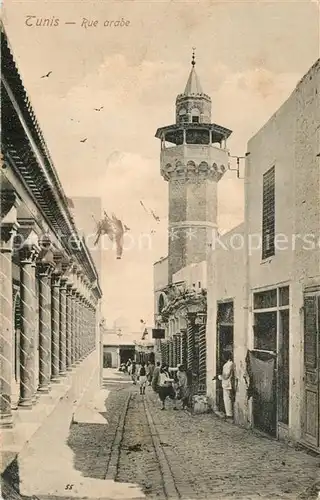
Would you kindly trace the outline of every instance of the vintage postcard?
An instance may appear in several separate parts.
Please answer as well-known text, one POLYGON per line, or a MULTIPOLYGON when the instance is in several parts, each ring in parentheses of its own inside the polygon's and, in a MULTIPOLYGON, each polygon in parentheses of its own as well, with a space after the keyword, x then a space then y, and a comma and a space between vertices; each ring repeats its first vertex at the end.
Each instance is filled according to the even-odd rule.
POLYGON ((0 356, 1 498, 12 500, 149 500, 182 499, 250 500, 265 499, 320 499, 320 64, 319 53, 320 0, 5 0, 1 6, 0 323, 0 356))

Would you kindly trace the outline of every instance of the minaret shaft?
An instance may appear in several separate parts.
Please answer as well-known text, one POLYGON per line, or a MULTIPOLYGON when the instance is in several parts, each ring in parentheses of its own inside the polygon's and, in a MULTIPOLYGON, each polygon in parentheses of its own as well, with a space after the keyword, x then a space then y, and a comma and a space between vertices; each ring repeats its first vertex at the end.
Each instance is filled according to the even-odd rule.
POLYGON ((195 71, 195 60, 193 55, 191 70, 184 93, 179 95, 176 100, 176 124, 158 129, 156 135, 161 141, 161 173, 164 179, 169 182, 169 238, 168 243, 169 279, 171 283, 173 274, 188 265, 206 260, 209 251, 213 233, 217 230, 217 184, 228 167, 228 151, 226 145, 226 141, 232 130, 211 123, 211 100, 209 96, 203 93, 198 76, 195 71))

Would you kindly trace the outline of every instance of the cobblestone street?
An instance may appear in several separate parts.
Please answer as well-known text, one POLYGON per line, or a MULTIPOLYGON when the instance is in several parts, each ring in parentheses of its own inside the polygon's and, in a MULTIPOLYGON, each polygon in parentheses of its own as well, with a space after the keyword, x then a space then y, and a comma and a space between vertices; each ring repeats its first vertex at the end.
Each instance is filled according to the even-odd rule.
MULTIPOLYGON (((44 494, 46 485, 35 481, 34 497, 28 496, 16 497, 8 491, 8 485, 3 486, 3 498, 38 498, 42 500, 100 499, 137 498, 161 499, 169 498, 196 499, 200 498, 217 499, 310 499, 317 498, 316 488, 311 486, 316 483, 319 460, 305 452, 292 449, 283 444, 254 434, 223 421, 211 414, 193 415, 186 411, 174 411, 172 402, 168 403, 166 411, 160 411, 160 404, 149 386, 145 396, 140 396, 138 387, 133 385, 128 376, 105 370, 104 390, 108 391, 105 412, 100 412, 105 422, 94 423, 87 418, 78 419, 76 415, 68 433, 67 447, 73 451, 72 464, 66 464, 71 459, 62 455, 57 468, 57 483, 63 481, 65 493, 61 494, 62 486, 56 488, 55 493, 44 494), (78 476, 72 476, 71 467, 77 471, 78 476), (89 486, 85 490, 86 481, 89 486)), ((34 448, 33 455, 38 453, 37 462, 43 466, 43 483, 46 479, 46 468, 42 445, 42 454, 34 448)))

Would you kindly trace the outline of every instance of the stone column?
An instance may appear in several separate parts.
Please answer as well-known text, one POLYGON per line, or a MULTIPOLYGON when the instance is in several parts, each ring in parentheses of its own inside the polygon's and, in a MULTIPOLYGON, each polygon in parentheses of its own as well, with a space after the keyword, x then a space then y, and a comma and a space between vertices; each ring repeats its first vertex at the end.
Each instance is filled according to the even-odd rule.
POLYGON ((177 335, 175 334, 173 334, 172 343, 173 347, 172 348, 172 366, 175 367, 177 366, 177 335))
POLYGON ((206 394, 206 314, 198 313, 199 331, 199 393, 206 394))
POLYGON ((72 329, 73 315, 72 292, 72 288, 73 284, 68 282, 67 287, 66 312, 66 367, 67 371, 71 371, 72 361, 72 329))
POLYGON ((0 229, 0 285, 0 299, 1 303, 0 314, 0 357, 1 361, 0 366, 0 428, 8 428, 12 427, 11 399, 12 394, 11 388, 13 365, 13 351, 12 340, 14 327, 13 320, 13 307, 12 268, 12 247, 13 239, 18 225, 14 222, 2 222, 0 229))
POLYGON ((60 281, 60 287, 59 292, 60 296, 59 313, 59 372, 60 376, 66 376, 66 303, 67 299, 66 295, 67 291, 67 277, 62 277, 60 281))
POLYGON ((72 327, 71 338, 71 360, 72 366, 74 366, 76 362, 76 349, 77 327, 77 315, 76 294, 76 289, 73 285, 71 292, 72 292, 72 301, 71 305, 72 309, 72 322, 71 329, 72 327))
POLYGON ((94 349, 95 337, 95 319, 94 310, 92 304, 90 304, 89 309, 89 339, 90 351, 91 353, 94 349))
POLYGON ((34 262, 38 253, 39 248, 34 245, 25 244, 19 251, 20 263, 21 310, 21 326, 20 349, 20 399, 18 403, 20 407, 30 409, 34 401, 34 397, 36 389, 35 386, 35 267, 34 262))
POLYGON ((54 268, 54 264, 50 262, 40 261, 37 265, 37 274, 39 286, 39 382, 38 391, 42 393, 48 393, 50 388, 51 366, 51 292, 50 288, 51 274, 54 268))
POLYGON ((83 355, 83 298, 80 292, 79 299, 79 332, 78 347, 79 357, 79 361, 82 361, 83 355))
POLYGON ((60 302, 60 285, 61 275, 57 273, 53 273, 51 283, 51 302, 52 306, 51 325, 52 338, 51 349, 51 381, 57 384, 60 380, 59 375, 60 370, 59 361, 59 338, 60 302))
POLYGON ((194 331, 195 327, 194 323, 195 319, 195 315, 193 314, 188 314, 187 331, 187 366, 189 370, 193 370, 194 366, 194 358, 195 342, 195 338, 194 331))
POLYGON ((81 358, 82 360, 85 356, 86 342, 86 329, 85 310, 85 300, 83 296, 82 295, 80 303, 81 313, 80 318, 81 316, 81 329, 80 344, 80 348, 81 358))
POLYGON ((187 368, 187 351, 188 353, 187 344, 187 330, 185 329, 181 329, 181 349, 182 363, 184 366, 186 370, 187 368))
POLYGON ((90 349, 90 328, 89 317, 88 312, 89 314, 88 307, 88 302, 86 298, 85 300, 85 344, 85 356, 88 356, 90 349))
POLYGON ((81 319, 80 314, 81 316, 81 310, 80 301, 81 301, 80 297, 80 293, 78 290, 76 293, 76 334, 75 351, 75 355, 76 363, 80 364, 81 352, 81 319))

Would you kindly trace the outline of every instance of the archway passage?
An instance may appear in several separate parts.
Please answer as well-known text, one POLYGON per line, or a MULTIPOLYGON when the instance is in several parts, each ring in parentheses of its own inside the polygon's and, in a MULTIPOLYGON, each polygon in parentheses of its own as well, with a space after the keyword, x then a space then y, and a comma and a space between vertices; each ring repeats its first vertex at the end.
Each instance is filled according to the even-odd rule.
POLYGON ((125 348, 120 348, 120 364, 127 363, 129 360, 133 361, 135 357, 135 348, 133 347, 127 347, 125 348))

